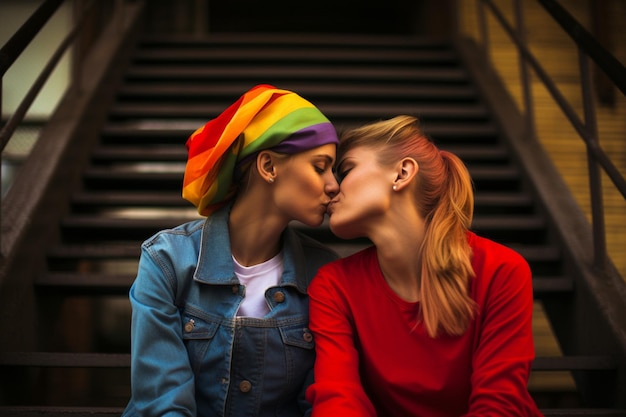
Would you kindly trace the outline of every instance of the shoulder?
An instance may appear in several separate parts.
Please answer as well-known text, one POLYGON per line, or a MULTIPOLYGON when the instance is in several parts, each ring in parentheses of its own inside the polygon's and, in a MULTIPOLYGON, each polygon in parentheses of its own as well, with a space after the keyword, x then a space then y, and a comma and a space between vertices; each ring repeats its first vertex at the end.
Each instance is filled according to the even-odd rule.
POLYGON ((161 230, 153 235, 142 243, 142 249, 150 253, 160 253, 172 251, 182 251, 189 250, 190 247, 198 247, 200 243, 203 226, 206 220, 204 219, 198 219, 177 226, 173 228, 161 230))
POLYGON ((348 283, 353 280, 361 280, 363 276, 369 274, 376 266, 377 262, 375 246, 370 246, 346 257, 338 259, 325 265, 320 269, 318 274, 321 279, 333 281, 337 282, 342 281, 348 283))
POLYGON ((196 233, 201 233, 203 225, 206 219, 197 219, 182 224, 172 228, 160 230, 144 241, 142 245, 147 246, 153 245, 161 241, 174 238, 190 236, 196 233))
POLYGON ((468 235, 468 239, 472 252, 473 264, 488 267, 498 268, 504 266, 524 268, 530 269, 526 260, 519 252, 514 249, 489 239, 482 237, 470 232, 468 235))
POLYGON ((373 282, 373 272, 377 266, 376 252, 374 247, 370 247, 354 254, 331 262, 321 267, 309 287, 309 293, 312 305, 316 305, 317 302, 330 303, 334 304, 337 309, 342 310, 345 306, 346 312, 364 304, 364 299, 378 298, 379 294, 373 282))
POLYGON ((524 293, 532 297, 532 273, 529 265, 522 255, 513 249, 491 240, 470 233, 469 240, 472 251, 472 264, 475 274, 473 285, 474 296, 477 301, 489 296, 487 294, 504 296, 504 294, 514 295, 524 293))

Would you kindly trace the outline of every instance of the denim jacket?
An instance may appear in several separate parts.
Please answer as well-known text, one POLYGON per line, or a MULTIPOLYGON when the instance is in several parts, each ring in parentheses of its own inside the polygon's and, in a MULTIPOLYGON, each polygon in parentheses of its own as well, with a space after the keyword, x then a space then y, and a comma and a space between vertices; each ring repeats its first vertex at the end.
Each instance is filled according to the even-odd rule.
POLYGON ((288 227, 282 235, 284 268, 281 284, 266 290, 265 297, 271 311, 263 318, 236 317, 236 312, 245 295, 246 287, 240 284, 234 273, 227 222, 230 208, 226 206, 208 218, 187 223, 170 230, 162 231, 143 243, 137 277, 130 290, 130 299, 132 308, 131 349, 131 369, 132 397, 123 416, 265 416, 286 417, 310 415, 310 406, 304 399, 304 392, 313 379, 314 347, 313 337, 308 328, 308 305, 307 286, 320 266, 338 257, 332 250, 288 227))

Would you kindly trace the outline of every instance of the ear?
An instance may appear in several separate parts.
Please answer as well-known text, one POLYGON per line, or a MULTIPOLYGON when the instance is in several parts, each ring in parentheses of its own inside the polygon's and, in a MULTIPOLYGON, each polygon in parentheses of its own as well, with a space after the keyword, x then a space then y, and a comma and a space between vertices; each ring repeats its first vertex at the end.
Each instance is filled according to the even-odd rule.
POLYGON ((275 162, 272 153, 268 151, 262 151, 257 155, 256 162, 256 166, 259 173, 262 179, 266 182, 273 182, 276 175, 275 172, 275 162))
POLYGON ((403 188, 410 184, 413 179, 417 174, 419 170, 419 166, 417 162, 413 158, 407 157, 401 160, 398 164, 397 169, 397 173, 396 178, 393 184, 394 190, 398 191, 403 188))

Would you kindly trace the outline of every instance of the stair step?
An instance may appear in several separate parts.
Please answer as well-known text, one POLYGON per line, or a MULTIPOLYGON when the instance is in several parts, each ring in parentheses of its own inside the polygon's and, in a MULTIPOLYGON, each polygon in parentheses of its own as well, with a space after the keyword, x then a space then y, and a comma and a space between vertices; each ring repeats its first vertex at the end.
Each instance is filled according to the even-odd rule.
POLYGON ((103 244, 88 243, 78 244, 69 244, 67 243, 55 246, 48 251, 48 258, 53 262, 58 262, 64 260, 71 260, 75 261, 80 260, 138 260, 141 253, 141 241, 133 241, 125 243, 118 242, 103 244))
POLYGON ((137 274, 119 274, 64 272, 50 272, 45 275, 40 277, 36 280, 35 285, 39 290, 43 290, 45 294, 50 294, 55 293, 79 295, 126 295, 137 274))
POLYGON ((532 369, 538 371, 586 371, 590 370, 597 371, 616 371, 618 366, 616 359, 611 356, 565 356, 561 357, 537 357, 533 363, 532 369))
MULTIPOLYGON (((142 240, 131 241, 131 240, 124 243, 120 242, 114 242, 83 244, 69 244, 69 243, 58 245, 49 250, 48 256, 52 261, 69 260, 78 260, 82 259, 89 260, 116 259, 139 259, 140 251, 142 240)), ((534 264, 544 262, 560 262, 560 251, 556 246, 540 245, 536 244, 530 245, 518 245, 510 245, 529 262, 534 264)), ((339 241, 331 243, 341 247, 353 246, 355 250, 362 249, 365 245, 360 243, 355 244, 351 241, 339 241)), ((320 236, 307 229, 302 231, 316 238, 320 236)), ((329 231, 323 230, 324 235, 329 235, 329 231)), ((330 241, 325 244, 331 245, 330 241)))
POLYGON ((339 65, 330 67, 301 65, 288 67, 272 65, 263 66, 256 64, 252 66, 223 65, 218 67, 209 65, 187 66, 182 65, 145 67, 132 64, 126 73, 126 81, 132 81, 145 82, 157 80, 173 80, 189 82, 203 82, 207 80, 234 80, 254 84, 261 80, 267 83, 279 85, 294 80, 299 81, 308 80, 329 82, 358 83, 374 81, 378 83, 383 81, 396 84, 404 83, 409 84, 415 83, 428 84, 468 84, 468 73, 462 68, 415 68, 361 67, 357 65, 339 65))
MULTIPOLYGON (((95 243, 73 244, 68 243, 57 245, 50 249, 48 253, 48 258, 54 263, 65 261, 118 259, 116 260, 138 260, 141 252, 140 247, 143 240, 137 240, 124 243, 120 242, 95 243)), ((530 264, 535 265, 543 263, 553 264, 558 264, 560 260, 560 251, 558 247, 547 245, 510 245, 513 249, 520 253, 530 264)), ((347 248, 346 252, 354 253, 357 250, 361 249, 366 245, 360 244, 354 244, 351 242, 341 242, 335 247, 347 248)), ((536 267, 532 269, 535 274, 542 275, 546 273, 539 271, 536 267)), ((309 234, 307 230, 303 232, 309 234)))
MULTIPOLYGON (((67 232, 85 234, 84 238, 110 239, 127 239, 132 235, 140 234, 148 238, 151 234, 163 229, 167 229, 198 218, 195 214, 193 217, 165 217, 143 218, 111 217, 92 215, 71 215, 62 220, 62 228, 67 232)), ((479 233, 507 233, 514 232, 516 238, 520 238, 520 234, 541 232, 547 226, 544 218, 534 215, 516 216, 476 216, 471 227, 479 233)), ((332 237, 331 233, 318 228, 318 233, 325 233, 328 237, 332 237)))
POLYGON ((537 244, 546 240, 546 230, 547 224, 545 219, 536 215, 498 215, 480 216, 476 215, 473 220, 471 229, 480 235, 498 242, 508 245, 515 243, 537 244))
MULTIPOLYGON (((387 85, 370 85, 365 89, 361 86, 354 86, 339 84, 335 85, 327 83, 314 86, 294 82, 283 83, 277 87, 295 91, 312 102, 333 100, 337 102, 364 101, 375 101, 382 102, 405 101, 445 102, 453 100, 457 102, 473 102, 477 100, 478 96, 474 87, 467 85, 440 86, 418 85, 413 86, 387 85)), ((148 85, 127 83, 120 90, 118 97, 121 101, 144 101, 157 99, 171 101, 176 99, 186 101, 198 101, 232 103, 250 86, 237 84, 233 86, 207 82, 191 85, 187 83, 170 81, 172 82, 155 83, 148 85)))
POLYGON ((179 192, 182 188, 184 170, 184 166, 180 166, 179 172, 135 172, 115 171, 104 168, 90 168, 86 170, 83 178, 86 188, 90 189, 107 190, 143 190, 148 191, 161 190, 169 190, 173 192, 179 192))
POLYGON ((114 416, 118 417, 124 412, 124 407, 72 407, 50 406, 0 406, 0 415, 4 417, 38 417, 42 416, 61 417, 110 417, 114 416))
MULTIPOLYGON (((181 190, 184 171, 184 164, 180 164, 178 169, 173 172, 139 172, 135 170, 115 170, 99 167, 91 167, 86 170, 84 176, 85 185, 87 188, 117 190, 139 189, 146 190, 164 190, 168 189, 177 192, 181 190)), ((468 169, 478 192, 500 189, 511 191, 519 189, 519 182, 520 174, 517 168, 508 166, 500 167, 483 166, 475 167, 470 166, 468 169)))
POLYGON ((252 61, 256 64, 269 62, 289 65, 295 63, 305 63, 315 66, 322 64, 327 65, 337 65, 343 63, 366 65, 391 65, 430 66, 434 65, 443 66, 458 65, 458 59, 455 53, 449 49, 423 49, 408 47, 356 49, 340 48, 336 49, 318 45, 311 45, 307 46, 299 45, 292 46, 286 45, 280 48, 264 45, 241 46, 236 48, 223 48, 220 44, 195 47, 182 48, 176 45, 170 47, 148 48, 141 48, 133 57, 133 63, 138 64, 161 65, 186 64, 192 66, 201 65, 214 65, 233 64, 244 65, 252 61))
POLYGON ((0 352, 0 367, 32 367, 83 368, 125 368, 130 366, 130 354, 106 353, 80 353, 58 352, 0 352))
POLYGON ((139 50, 150 49, 156 49, 173 46, 179 49, 194 48, 208 48, 215 45, 229 48, 233 47, 270 45, 280 47, 295 45, 299 47, 314 46, 324 46, 329 48, 346 49, 370 49, 374 47, 389 48, 405 48, 430 50, 447 50, 451 47, 448 41, 423 37, 413 37, 379 34, 374 35, 356 34, 336 34, 326 35, 322 33, 309 34, 304 32, 300 33, 290 33, 289 35, 258 32, 253 33, 241 32, 231 32, 227 33, 212 33, 210 37, 200 37, 181 34, 169 34, 162 36, 152 34, 142 37, 139 41, 139 50))
POLYGON ((515 230, 532 229, 541 229, 547 226, 544 218, 534 215, 521 216, 475 216, 472 225, 472 229, 476 230, 499 229, 515 230))
MULTIPOLYGON (((72 205, 80 211, 89 210, 96 211, 108 208, 141 207, 170 208, 178 208, 191 207, 191 203, 183 199, 180 191, 108 191, 96 192, 82 191, 72 196, 72 205)), ((498 213, 502 214, 531 213, 533 209, 531 196, 524 193, 507 193, 485 192, 475 194, 475 214, 481 215, 498 213)))
MULTIPOLYGON (((487 120, 489 116, 486 108, 480 104, 458 105, 408 103, 404 104, 388 103, 384 105, 377 103, 370 104, 352 103, 337 104, 333 103, 319 103, 315 104, 331 121, 349 118, 360 120, 377 120, 381 118, 390 118, 400 114, 407 114, 416 115, 424 120, 446 119, 471 120, 487 120)), ((180 103, 172 102, 161 102, 155 103, 146 102, 142 103, 116 103, 111 110, 110 115, 116 118, 150 118, 154 119, 169 118, 194 118, 210 120, 220 114, 229 103, 223 104, 201 104, 184 102, 180 103)))
MULTIPOLYGON (((184 145, 188 137, 199 127, 209 120, 210 116, 204 116, 195 120, 182 120, 172 121, 165 120, 153 121, 109 122, 102 130, 101 141, 103 145, 153 145, 165 144, 184 145)), ((438 142, 446 143, 452 140, 459 140, 463 143, 482 144, 486 142, 491 143, 496 140, 497 130, 492 123, 466 123, 458 122, 453 125, 446 123, 427 122, 423 127, 427 133, 438 142)), ((350 127, 358 127, 359 123, 350 127)))
POLYGON ((87 242, 101 241, 105 240, 126 241, 142 241, 149 238, 154 234, 165 229, 169 229, 195 219, 193 218, 162 217, 152 218, 120 218, 85 215, 72 215, 64 219, 61 223, 63 237, 68 241, 72 241, 81 240, 87 242))
POLYGON ((191 207, 191 203, 182 198, 181 192, 137 191, 123 192, 125 191, 109 191, 105 192, 79 192, 72 197, 72 205, 81 207, 92 206, 96 208, 111 207, 191 207))
POLYGON ((533 288, 535 299, 540 299, 546 296, 566 294, 569 294, 573 292, 574 288, 573 280, 571 278, 563 277, 549 277, 533 276, 533 288))
POLYGON ((92 160, 96 162, 139 162, 186 162, 188 153, 183 140, 182 142, 175 145, 134 146, 101 146, 93 150, 92 155, 92 160))
MULTIPOLYGON (((49 250, 47 256, 51 264, 66 264, 67 262, 74 263, 82 261, 104 261, 108 260, 129 261, 138 261, 141 253, 141 248, 142 240, 135 240, 124 243, 120 242, 92 243, 79 244, 65 243, 55 246, 49 250)), ((340 256, 347 256, 361 249, 365 246, 359 243, 345 242, 327 243, 327 246, 335 250, 340 256)))
MULTIPOLYGON (((146 162, 186 162, 187 158, 187 150, 183 141, 179 143, 170 145, 146 145, 142 146, 136 145, 125 146, 119 145, 109 145, 105 146, 101 145, 92 151, 92 159, 96 162, 135 162, 139 161, 146 162)), ((486 163, 508 162, 508 151, 502 147, 497 147, 486 145, 456 145, 452 144, 447 146, 441 146, 442 149, 449 151, 455 154, 459 157, 467 164, 471 162, 486 163)))

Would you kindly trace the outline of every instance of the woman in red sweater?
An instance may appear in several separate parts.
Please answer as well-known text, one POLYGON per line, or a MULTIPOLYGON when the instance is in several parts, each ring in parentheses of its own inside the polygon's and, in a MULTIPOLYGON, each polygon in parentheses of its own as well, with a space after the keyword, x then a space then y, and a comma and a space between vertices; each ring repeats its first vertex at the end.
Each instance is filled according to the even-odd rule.
POLYGON ((307 399, 313 403, 313 416, 368 417, 541 416, 526 388, 534 353, 532 326, 533 295, 530 269, 526 261, 513 250, 469 232, 473 214, 473 190, 469 173, 459 158, 449 152, 441 151, 422 133, 415 118, 407 115, 368 125, 344 134, 339 146, 337 171, 341 190, 329 205, 330 229, 341 238, 367 237, 374 243, 372 247, 322 267, 310 287, 310 326, 316 341, 315 383, 307 390, 307 399))

